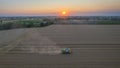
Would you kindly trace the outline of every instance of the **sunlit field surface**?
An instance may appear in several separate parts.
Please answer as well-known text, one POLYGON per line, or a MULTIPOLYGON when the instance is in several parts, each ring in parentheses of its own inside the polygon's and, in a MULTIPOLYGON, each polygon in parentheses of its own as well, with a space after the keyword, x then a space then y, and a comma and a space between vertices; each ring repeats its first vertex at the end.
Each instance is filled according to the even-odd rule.
POLYGON ((22 68, 82 68, 107 68, 118 68, 120 67, 119 63, 120 63, 120 25, 66 25, 58 24, 56 25, 51 25, 47 27, 39 28, 32 28, 14 29, 10 30, 0 31, 0 56, 0 68, 15 68, 19 67, 22 68), (61 49, 66 47, 69 48, 71 48, 72 52, 73 53, 69 55, 65 55, 61 54, 61 49))

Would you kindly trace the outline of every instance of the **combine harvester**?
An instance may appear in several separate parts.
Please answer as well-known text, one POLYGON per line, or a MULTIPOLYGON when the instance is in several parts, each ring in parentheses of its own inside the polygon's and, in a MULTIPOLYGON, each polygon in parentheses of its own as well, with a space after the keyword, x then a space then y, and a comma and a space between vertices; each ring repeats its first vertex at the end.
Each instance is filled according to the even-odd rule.
POLYGON ((62 54, 71 54, 72 52, 70 48, 63 48, 61 51, 62 54))

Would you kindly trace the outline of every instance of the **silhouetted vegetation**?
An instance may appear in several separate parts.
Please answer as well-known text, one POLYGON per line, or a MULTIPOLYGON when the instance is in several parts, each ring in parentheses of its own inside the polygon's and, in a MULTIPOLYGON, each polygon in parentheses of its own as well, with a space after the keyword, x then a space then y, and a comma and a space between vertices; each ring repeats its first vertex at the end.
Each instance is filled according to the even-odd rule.
POLYGON ((42 16, 44 17, 0 17, 0 30, 4 30, 18 28, 26 28, 39 27, 43 27, 48 26, 52 24, 63 24, 63 25, 67 24, 70 25, 68 24, 72 25, 70 24, 75 25, 120 25, 120 16, 70 16, 62 17, 58 17, 50 16, 52 17, 46 16, 42 16))
POLYGON ((43 27, 48 26, 54 23, 52 22, 54 21, 48 20, 18 20, 20 21, 10 22, 2 22, 1 20, 0 25, 0 30, 12 29, 17 28, 25 28, 38 27, 43 27))

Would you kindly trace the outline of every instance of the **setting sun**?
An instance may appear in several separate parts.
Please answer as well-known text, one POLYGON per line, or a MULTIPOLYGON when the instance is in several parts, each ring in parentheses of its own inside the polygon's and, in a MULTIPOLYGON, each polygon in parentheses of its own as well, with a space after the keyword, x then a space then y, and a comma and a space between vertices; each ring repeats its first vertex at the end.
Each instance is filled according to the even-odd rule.
POLYGON ((62 15, 66 15, 66 11, 62 11, 62 15))
POLYGON ((68 14, 68 12, 67 11, 63 11, 61 12, 62 16, 67 16, 68 14))
POLYGON ((58 10, 60 11, 59 14, 61 16, 69 16, 70 14, 70 10, 66 9, 62 10, 58 10))

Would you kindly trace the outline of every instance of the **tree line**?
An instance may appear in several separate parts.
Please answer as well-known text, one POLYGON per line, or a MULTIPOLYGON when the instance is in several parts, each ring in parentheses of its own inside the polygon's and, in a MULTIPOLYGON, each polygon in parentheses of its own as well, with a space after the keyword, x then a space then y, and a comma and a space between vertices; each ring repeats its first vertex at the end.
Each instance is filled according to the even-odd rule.
POLYGON ((12 21, 9 22, 6 22, 0 21, 0 30, 12 29, 17 28, 25 28, 38 27, 43 27, 53 24, 54 22, 50 20, 46 19, 42 20, 22 20, 10 22, 12 21))

